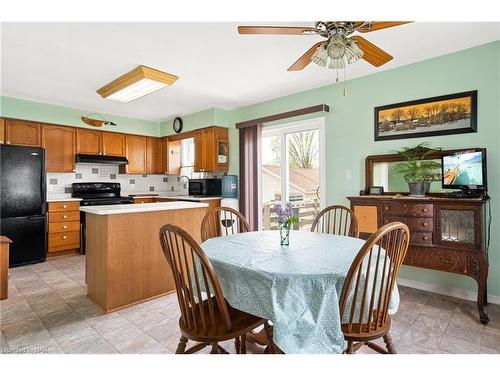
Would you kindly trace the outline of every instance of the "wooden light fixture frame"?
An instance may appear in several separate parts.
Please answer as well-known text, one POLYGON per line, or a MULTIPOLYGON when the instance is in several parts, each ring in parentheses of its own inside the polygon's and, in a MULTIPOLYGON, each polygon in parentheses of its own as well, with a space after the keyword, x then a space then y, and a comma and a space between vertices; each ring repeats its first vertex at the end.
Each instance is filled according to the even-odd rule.
POLYGON ((140 66, 114 80, 96 91, 96 92, 104 98, 106 98, 115 93, 143 79, 148 79, 170 85, 176 81, 180 77, 164 72, 142 65, 140 66))

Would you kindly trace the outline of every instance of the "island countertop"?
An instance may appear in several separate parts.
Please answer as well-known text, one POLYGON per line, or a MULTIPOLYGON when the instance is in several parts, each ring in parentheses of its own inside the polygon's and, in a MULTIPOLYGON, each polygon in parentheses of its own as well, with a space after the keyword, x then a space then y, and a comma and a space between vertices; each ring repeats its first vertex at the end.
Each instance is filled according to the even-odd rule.
POLYGON ((174 202, 165 202, 142 204, 131 204, 113 205, 91 206, 86 206, 80 207, 80 211, 97 215, 111 215, 143 212, 162 211, 185 209, 202 208, 206 208, 210 205, 206 203, 201 203, 181 201, 174 202))

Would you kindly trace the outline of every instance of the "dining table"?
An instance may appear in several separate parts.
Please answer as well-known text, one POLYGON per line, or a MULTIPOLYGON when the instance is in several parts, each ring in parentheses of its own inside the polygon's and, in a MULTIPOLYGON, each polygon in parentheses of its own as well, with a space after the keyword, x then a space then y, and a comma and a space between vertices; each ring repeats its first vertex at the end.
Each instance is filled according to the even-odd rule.
MULTIPOLYGON (((241 233, 208 239, 201 246, 209 259, 219 279, 224 297, 232 307, 269 320, 273 326, 273 341, 284 353, 295 354, 329 354, 342 353, 344 349, 344 339, 341 327, 341 315, 339 311, 339 300, 347 273, 355 257, 365 242, 358 238, 299 230, 291 230, 289 246, 280 245, 280 232, 274 230, 241 233)), ((396 313, 399 303, 399 293, 395 285, 389 305, 390 313, 396 313)))

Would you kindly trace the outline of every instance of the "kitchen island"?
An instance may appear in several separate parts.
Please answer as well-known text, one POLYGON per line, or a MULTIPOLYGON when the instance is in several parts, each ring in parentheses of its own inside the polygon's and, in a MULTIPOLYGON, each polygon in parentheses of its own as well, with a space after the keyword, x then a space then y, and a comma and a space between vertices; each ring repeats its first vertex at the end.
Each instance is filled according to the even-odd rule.
POLYGON ((86 213, 86 273, 87 293, 90 299, 104 309, 107 313, 163 295, 175 290, 173 277, 162 250, 159 238, 159 229, 166 224, 174 224, 186 230, 196 241, 200 243, 200 226, 207 209, 208 203, 180 202, 167 202, 139 205, 127 204, 119 205, 80 207, 81 211, 86 213))

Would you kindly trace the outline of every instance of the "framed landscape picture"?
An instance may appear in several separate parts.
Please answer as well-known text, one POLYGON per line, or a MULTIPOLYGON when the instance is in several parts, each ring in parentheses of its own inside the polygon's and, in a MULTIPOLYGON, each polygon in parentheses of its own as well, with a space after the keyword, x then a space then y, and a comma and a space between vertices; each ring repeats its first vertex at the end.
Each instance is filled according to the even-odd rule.
POLYGON ((435 97, 376 107, 375 110, 374 137, 376 141, 444 135, 477 132, 477 91, 465 92, 435 97))

